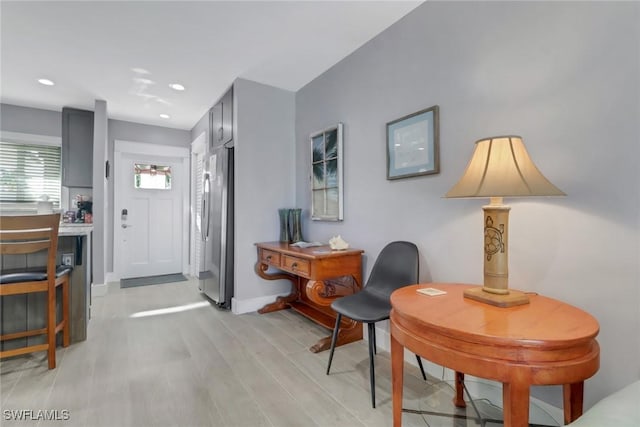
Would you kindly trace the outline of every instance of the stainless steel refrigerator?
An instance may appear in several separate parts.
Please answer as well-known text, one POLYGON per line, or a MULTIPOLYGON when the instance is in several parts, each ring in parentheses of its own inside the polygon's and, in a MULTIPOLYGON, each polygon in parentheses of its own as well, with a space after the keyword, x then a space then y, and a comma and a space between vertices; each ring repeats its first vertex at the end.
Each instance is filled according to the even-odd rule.
POLYGON ((204 294, 222 308, 230 308, 233 289, 234 276, 233 272, 234 234, 234 222, 233 171, 234 160, 233 140, 231 142, 217 146, 211 145, 204 158, 203 173, 200 231, 202 243, 199 277, 199 288, 204 294))

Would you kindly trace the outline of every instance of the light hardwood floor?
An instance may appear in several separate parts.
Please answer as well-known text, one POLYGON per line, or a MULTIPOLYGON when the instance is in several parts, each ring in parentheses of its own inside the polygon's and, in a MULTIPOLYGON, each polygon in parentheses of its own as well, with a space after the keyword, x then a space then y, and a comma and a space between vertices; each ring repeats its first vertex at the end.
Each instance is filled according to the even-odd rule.
MULTIPOLYGON (((106 296, 94 298, 87 341, 57 349, 58 368, 47 370, 43 352, 0 362, 1 426, 176 426, 371 427, 391 425, 390 362, 388 353, 380 351, 376 357, 376 390, 377 410, 370 407, 367 346, 365 340, 336 348, 331 375, 325 375, 328 352, 312 353, 307 348, 329 332, 304 318, 287 310, 262 315, 256 314, 235 315, 206 304, 174 313, 153 314, 153 310, 185 306, 205 301, 198 291, 195 281, 122 289, 112 286, 106 296), (33 410, 33 418, 41 410, 68 411, 68 420, 52 421, 11 421, 6 411, 33 410), (149 316, 133 317, 146 311, 149 316)), ((439 387, 434 378, 424 383, 417 368, 407 364, 405 372, 405 408, 452 410, 450 387, 439 387)), ((478 425, 471 421, 404 413, 404 426, 455 426, 478 425)))

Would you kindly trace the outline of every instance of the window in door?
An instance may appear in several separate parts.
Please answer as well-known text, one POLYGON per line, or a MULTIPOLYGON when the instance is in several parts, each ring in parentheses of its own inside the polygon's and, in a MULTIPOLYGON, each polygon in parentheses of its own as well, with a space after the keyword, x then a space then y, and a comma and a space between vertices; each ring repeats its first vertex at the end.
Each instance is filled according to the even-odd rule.
POLYGON ((134 166, 134 187, 137 189, 148 189, 171 190, 172 179, 171 168, 172 167, 159 165, 135 163, 134 166))

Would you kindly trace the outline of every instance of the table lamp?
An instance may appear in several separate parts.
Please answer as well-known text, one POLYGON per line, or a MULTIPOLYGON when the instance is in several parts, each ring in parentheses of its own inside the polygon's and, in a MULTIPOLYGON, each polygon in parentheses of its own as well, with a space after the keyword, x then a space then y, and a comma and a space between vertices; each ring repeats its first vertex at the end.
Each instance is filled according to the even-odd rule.
POLYGON ((517 136, 501 136, 482 139, 476 142, 473 155, 461 179, 446 193, 445 198, 455 198, 488 197, 490 201, 489 205, 483 206, 484 216, 484 286, 470 289, 464 292, 464 297, 499 307, 509 307, 529 303, 529 297, 523 292, 509 289, 508 278, 508 218, 510 207, 503 204, 503 197, 544 196, 562 196, 566 195, 543 176, 529 157, 521 137, 517 136))

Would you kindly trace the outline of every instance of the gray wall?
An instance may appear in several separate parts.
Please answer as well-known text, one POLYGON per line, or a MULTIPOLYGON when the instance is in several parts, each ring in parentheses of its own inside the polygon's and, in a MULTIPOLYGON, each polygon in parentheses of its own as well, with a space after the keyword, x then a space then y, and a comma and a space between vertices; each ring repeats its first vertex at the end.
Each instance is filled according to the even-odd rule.
POLYGON ((209 126, 209 109, 205 113, 191 130, 190 133, 192 142, 204 131, 208 138, 209 126))
POLYGON ((0 104, 0 128, 4 131, 34 134, 58 137, 61 137, 61 112, 17 106, 8 104, 0 104))
POLYGON ((105 176, 105 163, 108 157, 108 120, 107 103, 103 100, 96 100, 94 110, 93 166, 93 215, 94 226, 93 235, 93 284, 106 284, 107 262, 109 252, 109 242, 107 230, 108 217, 111 204, 106 197, 108 180, 105 176))
MULTIPOLYGON (((511 206, 510 255, 510 286, 557 298, 588 311, 600 321, 601 369, 586 385, 586 405, 640 377, 640 169, 636 166, 640 153, 638 118, 640 114, 640 3, 571 2, 427 2, 299 91, 296 96, 296 203, 306 208, 305 239, 325 241, 339 233, 350 243, 367 251, 366 278, 377 255, 386 242, 404 239, 414 241, 420 248, 422 281, 482 283, 482 206, 487 200, 448 200, 441 197, 458 181, 471 155, 474 142, 482 137, 509 134, 522 135, 532 158, 547 178, 568 194, 566 198, 504 199, 511 206), (394 181, 386 181, 385 123, 435 104, 440 105, 441 174, 394 181), (345 122, 345 219, 342 223, 308 221, 310 161, 308 134, 338 121, 345 122)), ((560 387, 545 387, 533 391, 539 397, 561 407, 560 387)))
POLYGON ((291 178, 294 174, 295 95, 291 92, 238 78, 234 84, 235 207, 235 293, 233 310, 243 312, 248 308, 252 311, 260 307, 251 307, 252 302, 261 297, 287 292, 291 286, 281 281, 264 281, 255 274, 253 267, 256 261, 256 249, 253 243, 277 240, 279 235, 278 208, 293 207, 295 185, 291 178))
POLYGON ((191 140, 189 131, 183 130, 110 119, 108 123, 108 157, 111 167, 112 173, 108 180, 107 193, 108 204, 110 207, 107 213, 108 216, 106 224, 107 248, 106 271, 113 272, 113 253, 114 219, 113 215, 114 197, 114 181, 113 177, 114 155, 114 140, 121 140, 171 146, 190 147, 191 140))
POLYGON ((191 141, 190 136, 190 132, 186 130, 143 124, 119 120, 109 119, 110 152, 113 152, 113 140, 124 140, 138 142, 144 142, 162 145, 189 147, 191 141))
MULTIPOLYGON (((295 93, 244 79, 237 79, 234 83, 233 137, 234 149, 235 218, 234 231, 235 240, 234 259, 235 288, 232 309, 237 313, 254 311, 261 307, 274 295, 286 293, 291 289, 288 281, 263 281, 256 275, 253 268, 256 261, 256 242, 277 240, 279 228, 277 209, 294 205, 295 185, 292 179, 295 173, 294 145, 295 127, 295 93)), ((208 110, 191 130, 190 139, 194 140, 203 132, 209 133, 208 110)))
MULTIPOLYGON (((107 145, 101 143, 101 149, 106 149, 106 155, 111 165, 113 173, 113 140, 122 140, 185 147, 190 147, 190 131, 109 119, 104 129, 100 128, 98 139, 108 138, 107 145)), ((61 137, 61 112, 4 104, 0 104, 0 130, 7 131, 61 137)), ((99 230, 94 231, 94 239, 97 245, 105 244, 105 258, 103 268, 95 268, 94 284, 102 284, 106 274, 113 271, 113 174, 107 179, 106 198, 103 202, 105 213, 104 223, 101 225, 99 216, 94 216, 94 226, 102 229, 104 240, 101 244, 98 238, 99 230)), ((99 166, 95 166, 94 177, 104 177, 104 160, 101 154, 99 166)), ((94 192, 94 207, 98 199, 104 196, 94 192)), ((106 118, 107 110, 106 102, 102 116, 106 118)), ((99 253, 93 256, 101 256, 99 253)))

